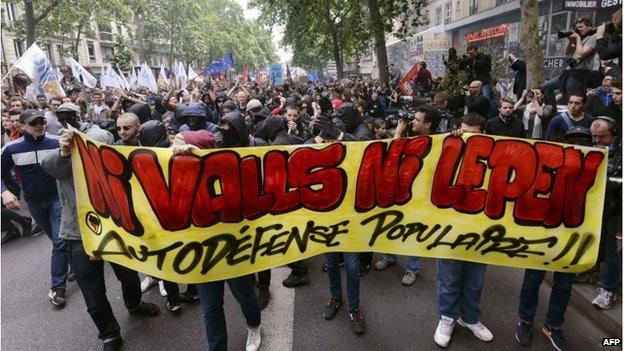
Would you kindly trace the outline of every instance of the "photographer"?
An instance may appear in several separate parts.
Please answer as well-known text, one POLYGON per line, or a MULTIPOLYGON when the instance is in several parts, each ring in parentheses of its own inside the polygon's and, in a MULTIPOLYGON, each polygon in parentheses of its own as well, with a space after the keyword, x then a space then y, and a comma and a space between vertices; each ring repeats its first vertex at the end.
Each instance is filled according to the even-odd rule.
POLYGON ((463 58, 468 61, 469 65, 468 69, 469 73, 469 81, 479 81, 483 83, 482 92, 484 96, 491 100, 492 98, 492 89, 490 84, 491 78, 491 59, 489 55, 483 53, 479 53, 476 45, 472 44, 467 46, 467 54, 463 55, 463 58))
POLYGON ((568 41, 564 53, 572 58, 569 62, 569 68, 567 71, 566 77, 562 83, 565 92, 563 101, 567 101, 571 92, 576 91, 585 92, 588 87, 589 78, 593 71, 599 70, 600 66, 600 61, 596 52, 597 43, 597 38, 591 29, 591 22, 587 17, 582 17, 575 20, 573 30, 566 32, 559 32, 558 36, 562 38, 566 37, 568 41))
POLYGON ((605 23, 598 27, 596 32, 597 42, 597 52, 601 60, 605 60, 618 59, 618 66, 621 70, 617 74, 609 73, 612 75, 617 76, 621 75, 622 61, 622 40, 621 36, 622 28, 622 10, 620 9, 612 14, 612 22, 605 23))

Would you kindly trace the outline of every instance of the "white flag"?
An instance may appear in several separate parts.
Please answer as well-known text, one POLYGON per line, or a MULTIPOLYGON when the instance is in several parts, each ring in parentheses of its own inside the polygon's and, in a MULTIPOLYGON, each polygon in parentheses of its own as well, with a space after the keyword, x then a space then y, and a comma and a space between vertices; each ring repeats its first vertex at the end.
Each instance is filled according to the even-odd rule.
POLYGON ((188 77, 183 65, 181 62, 178 62, 175 67, 174 74, 175 72, 176 77, 176 81, 182 89, 185 89, 187 85, 188 77))
POLYGON ((38 87, 37 89, 41 88, 48 98, 55 97, 64 97, 65 93, 55 72, 49 60, 35 42, 18 60, 13 66, 22 70, 31 80, 34 85, 38 87))
POLYGON ((137 82, 138 80, 136 72, 133 66, 132 71, 132 72, 129 78, 129 84, 131 89, 136 89, 137 87, 137 82))
POLYGON ((111 65, 109 64, 105 72, 100 81, 102 89, 109 87, 121 89, 124 89, 125 87, 123 82, 117 73, 113 70, 111 65))
POLYGON ((169 84, 169 80, 166 74, 166 72, 163 66, 161 65, 159 73, 157 82, 159 86, 164 86, 169 84))
POLYGON ((137 84, 139 87, 142 86, 147 88, 154 93, 158 93, 158 86, 152 70, 144 63, 139 72, 137 79, 137 84))
POLYGON ((77 61, 70 57, 68 59, 73 75, 77 77, 82 77, 82 81, 84 85, 90 88, 95 88, 97 83, 97 79, 92 75, 81 65, 77 61))
POLYGON ((124 74, 119 67, 117 67, 120 73, 119 75, 121 80, 123 83, 126 90, 130 90, 131 88, 129 81, 126 78, 124 74))
POLYGON ((199 76, 197 74, 195 71, 191 66, 190 63, 188 67, 188 72, 187 76, 188 80, 192 81, 199 76))

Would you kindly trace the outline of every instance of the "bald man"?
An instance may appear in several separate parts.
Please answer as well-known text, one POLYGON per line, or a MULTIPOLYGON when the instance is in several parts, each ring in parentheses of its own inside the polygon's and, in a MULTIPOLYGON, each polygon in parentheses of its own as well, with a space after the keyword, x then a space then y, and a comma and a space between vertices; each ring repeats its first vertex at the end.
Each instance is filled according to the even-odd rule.
POLYGON ((466 113, 476 113, 487 119, 490 109, 490 102, 488 98, 484 96, 482 92, 483 84, 480 80, 475 80, 470 83, 468 92, 466 92, 465 105, 467 110, 466 113))
POLYGON ((138 133, 140 125, 140 121, 137 115, 133 113, 125 113, 118 117, 116 122, 116 126, 117 132, 120 138, 117 142, 117 144, 124 145, 139 146, 138 137, 138 133))
POLYGON ((622 190, 621 181, 616 181, 622 178, 622 152, 621 143, 619 139, 615 120, 609 117, 599 116, 592 123, 590 127, 595 146, 603 146, 609 148, 609 156, 607 172, 608 179, 606 188, 600 245, 598 264, 600 268, 599 275, 599 285, 598 294, 592 302, 593 305, 601 309, 611 309, 616 298, 619 285, 621 259, 619 255, 616 234, 622 232, 622 190))

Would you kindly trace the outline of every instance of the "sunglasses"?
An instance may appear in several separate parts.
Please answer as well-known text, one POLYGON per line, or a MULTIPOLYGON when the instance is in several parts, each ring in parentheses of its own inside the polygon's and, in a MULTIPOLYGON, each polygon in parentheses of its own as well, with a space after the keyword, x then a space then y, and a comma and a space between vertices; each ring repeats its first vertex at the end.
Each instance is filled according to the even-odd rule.
POLYGON ((41 118, 38 118, 28 123, 29 126, 34 127, 38 125, 45 125, 46 123, 45 119, 41 118))
POLYGON ((125 131, 127 131, 131 129, 133 127, 129 126, 117 126, 116 129, 117 131, 121 131, 123 129, 125 131))

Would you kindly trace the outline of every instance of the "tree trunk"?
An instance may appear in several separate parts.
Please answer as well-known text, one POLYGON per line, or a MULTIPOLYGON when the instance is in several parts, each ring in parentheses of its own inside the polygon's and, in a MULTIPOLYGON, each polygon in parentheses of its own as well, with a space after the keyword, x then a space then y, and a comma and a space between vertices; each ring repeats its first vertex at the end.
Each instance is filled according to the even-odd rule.
POLYGON ((80 56, 78 52, 78 49, 82 33, 82 26, 81 24, 78 28, 78 32, 73 47, 73 53, 76 57, 76 61, 80 62, 80 56))
POLYGON ((342 79, 343 77, 343 63, 342 56, 340 48, 340 44, 337 35, 336 31, 332 31, 332 52, 336 66, 336 71, 337 79, 342 79))
POLYGON ((27 45, 26 49, 30 47, 36 40, 36 24, 35 18, 33 0, 24 0, 24 16, 25 20, 26 40, 27 45))
POLYGON ((379 80, 388 84, 389 79, 388 68, 388 62, 386 48, 383 25, 379 7, 378 0, 368 0, 369 13, 375 41, 375 47, 378 66, 379 80))
POLYGON ((545 77, 543 62, 543 56, 538 35, 538 29, 539 13, 538 0, 520 0, 521 10, 521 20, 519 26, 522 30, 520 32, 520 41, 526 65, 527 75, 527 80, 526 84, 527 88, 531 88, 539 86, 544 83, 545 77))

